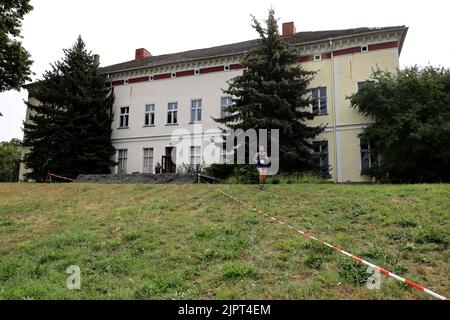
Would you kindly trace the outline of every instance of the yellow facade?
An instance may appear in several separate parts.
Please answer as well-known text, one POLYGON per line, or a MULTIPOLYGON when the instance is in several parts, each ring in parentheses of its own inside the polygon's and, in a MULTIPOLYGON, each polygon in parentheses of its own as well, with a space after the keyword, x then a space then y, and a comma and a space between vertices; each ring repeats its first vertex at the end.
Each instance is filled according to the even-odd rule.
POLYGON ((317 73, 311 83, 311 88, 322 87, 327 87, 327 115, 318 115, 310 123, 314 125, 326 125, 325 131, 315 139, 321 141, 328 141, 328 158, 332 180, 338 182, 360 182, 371 181, 368 177, 361 175, 361 157, 360 142, 358 136, 367 125, 371 123, 370 119, 362 116, 358 111, 351 107, 350 102, 347 98, 358 90, 358 82, 368 81, 374 70, 378 68, 392 72, 397 72, 399 64, 399 55, 398 48, 385 49, 337 56, 322 60, 302 63, 303 68, 310 71, 316 71, 317 73))

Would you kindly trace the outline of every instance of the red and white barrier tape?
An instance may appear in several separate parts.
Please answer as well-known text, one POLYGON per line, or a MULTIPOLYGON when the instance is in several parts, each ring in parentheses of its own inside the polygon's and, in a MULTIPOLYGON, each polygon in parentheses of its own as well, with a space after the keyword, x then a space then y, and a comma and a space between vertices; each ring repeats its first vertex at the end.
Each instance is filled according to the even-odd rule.
MULTIPOLYGON (((67 177, 65 177, 53 174, 49 172, 48 171, 47 177, 50 177, 50 181, 51 183, 51 178, 52 176, 55 177, 65 180, 69 181, 73 181, 75 180, 67 177)), ((47 178, 46 179, 47 181, 47 178)))
POLYGON ((338 252, 343 254, 357 261, 373 268, 386 276, 388 276, 426 293, 436 298, 443 300, 447 300, 447 298, 426 288, 408 280, 393 273, 369 262, 346 251, 330 244, 317 238, 306 232, 296 228, 291 225, 286 223, 281 220, 259 210, 251 205, 246 203, 222 190, 209 183, 205 180, 200 177, 198 178, 203 181, 207 184, 211 186, 216 190, 227 196, 237 202, 270 219, 277 222, 282 225, 284 225, 308 238, 321 243, 333 249, 338 252))

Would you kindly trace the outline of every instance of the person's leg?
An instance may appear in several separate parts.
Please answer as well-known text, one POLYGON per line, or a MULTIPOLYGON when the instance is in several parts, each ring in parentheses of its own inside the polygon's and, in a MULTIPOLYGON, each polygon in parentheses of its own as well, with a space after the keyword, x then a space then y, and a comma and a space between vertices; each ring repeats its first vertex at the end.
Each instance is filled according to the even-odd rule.
POLYGON ((260 189, 262 189, 263 181, 263 175, 262 168, 258 168, 259 179, 260 189))

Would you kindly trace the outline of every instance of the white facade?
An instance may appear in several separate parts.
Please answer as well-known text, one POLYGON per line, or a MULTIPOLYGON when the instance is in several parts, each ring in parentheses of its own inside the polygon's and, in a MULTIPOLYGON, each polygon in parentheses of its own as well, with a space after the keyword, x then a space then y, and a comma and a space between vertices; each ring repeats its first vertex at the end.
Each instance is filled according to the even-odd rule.
MULTIPOLYGON (((153 148, 153 169, 157 162, 162 162, 162 157, 165 153, 166 147, 174 146, 171 137, 178 130, 185 129, 193 135, 201 127, 202 133, 208 131, 205 136, 210 137, 220 136, 220 131, 216 122, 212 118, 221 118, 221 106, 222 98, 229 97, 220 90, 227 88, 227 81, 240 74, 241 70, 234 70, 197 75, 144 82, 114 87, 115 98, 112 143, 117 150, 122 149, 128 149, 127 173, 138 172, 143 172, 143 148, 153 148), (191 104, 193 100, 201 100, 201 121, 191 122, 191 104), (145 106, 150 104, 155 106, 154 125, 145 125, 145 106), (120 129, 120 107, 129 107, 129 127, 120 129), (177 124, 170 124, 167 120, 169 103, 177 103, 177 124)), ((199 145, 202 141, 196 141, 194 145, 199 145)), ((207 141, 201 144, 207 145, 207 141)), ((119 170, 115 168, 115 173, 119 170)))

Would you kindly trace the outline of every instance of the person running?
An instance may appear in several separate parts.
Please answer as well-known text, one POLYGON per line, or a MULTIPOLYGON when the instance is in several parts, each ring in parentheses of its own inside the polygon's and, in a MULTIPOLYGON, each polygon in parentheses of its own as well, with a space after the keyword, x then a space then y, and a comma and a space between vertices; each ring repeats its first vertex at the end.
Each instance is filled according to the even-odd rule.
POLYGON ((259 146, 259 151, 255 154, 253 159, 256 163, 256 167, 259 174, 260 191, 261 189, 262 191, 265 181, 265 175, 267 171, 268 164, 270 160, 269 159, 266 152, 264 150, 264 146, 260 145, 262 146, 259 146))

